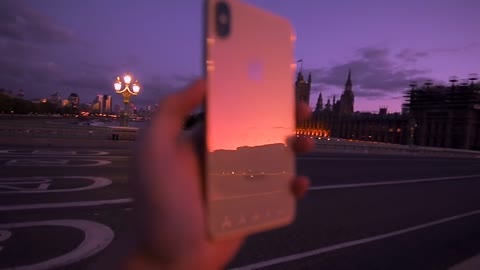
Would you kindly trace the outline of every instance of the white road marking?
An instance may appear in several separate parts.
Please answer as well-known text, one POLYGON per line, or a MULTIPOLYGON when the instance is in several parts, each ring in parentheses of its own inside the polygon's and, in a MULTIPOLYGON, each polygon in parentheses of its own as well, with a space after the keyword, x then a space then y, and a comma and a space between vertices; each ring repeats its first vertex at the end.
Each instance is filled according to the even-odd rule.
POLYGON ((70 160, 66 159, 53 159, 49 160, 35 159, 12 159, 0 165, 0 166, 25 167, 57 167, 61 166, 62 167, 86 167, 101 166, 111 164, 111 161, 105 160, 80 159, 74 159, 70 160), (67 164, 71 161, 81 161, 94 162, 89 164, 67 164))
POLYGON ((89 154, 82 154, 85 155, 90 155, 94 156, 101 155, 108 155, 109 153, 110 152, 100 151, 93 151, 89 150, 83 151, 69 151, 51 150, 36 150, 32 152, 32 154, 43 155, 56 155, 64 153, 69 153, 72 155, 78 155, 78 154, 83 152, 87 152, 89 154))
POLYGON ((445 181, 461 179, 480 178, 480 174, 473 175, 467 175, 459 176, 443 177, 429 178, 417 179, 403 180, 393 181, 371 182, 366 183, 346 184, 332 185, 314 186, 309 188, 309 190, 324 190, 333 189, 352 188, 365 187, 376 186, 391 185, 408 184, 415 183, 432 182, 445 181))
POLYGON ((120 199, 103 200, 89 201, 67 202, 59 203, 47 203, 31 204, 27 204, 0 206, 0 211, 11 211, 22 210, 43 209, 62 208, 81 207, 98 206, 107 205, 122 204, 129 203, 133 202, 133 198, 122 198, 120 199))
MULTIPOLYGON (((85 159, 89 159, 93 157, 94 156, 88 155, 46 155, 42 157, 51 158, 59 158, 75 160, 85 159)), ((16 159, 25 158, 30 159, 35 158, 39 158, 43 156, 28 154, 12 154, 10 155, 0 154, 0 159, 7 159, 18 158, 16 159)), ((131 155, 126 155, 120 156, 122 155, 118 156, 100 156, 101 158, 106 159, 126 159, 131 158, 131 155)))
POLYGON ((0 191, 0 195, 2 193, 7 193, 23 191, 30 190, 43 190, 47 189, 50 185, 51 181, 50 179, 45 179, 33 177, 28 181, 21 181, 25 179, 21 179, 9 178, 5 180, 0 179, 0 189, 7 189, 7 191, 0 191), (25 185, 37 185, 33 187, 25 187, 25 185), (14 181, 17 180, 19 181, 14 181))
POLYGON ((48 183, 42 183, 38 186, 38 190, 44 191, 44 193, 46 189, 47 191, 47 188, 52 184, 48 183))
POLYGON ((110 153, 105 151, 91 150, 78 150, 80 151, 74 150, 50 150, 46 149, 40 150, 33 150, 11 149, 2 149, 4 150, 0 150, 0 154, 20 154, 41 155, 61 155, 59 156, 66 155, 79 155, 79 153, 84 153, 86 152, 88 154, 82 154, 85 155, 90 156, 107 155, 110 153))
POLYGON ((112 181, 110 179, 102 177, 86 176, 52 176, 48 177, 8 177, 4 178, 0 177, 0 188, 6 188, 11 189, 6 191, 0 191, 0 194, 25 193, 46 193, 67 192, 82 191, 101 188, 112 184, 112 181), (55 179, 86 179, 92 182, 88 185, 74 188, 58 189, 47 189, 55 179), (21 186, 25 184, 38 184, 37 188, 22 188, 21 186))
MULTIPOLYGON (((423 157, 401 158, 371 158, 367 157, 363 158, 354 158, 348 157, 344 158, 328 157, 298 157, 297 160, 319 160, 334 161, 338 160, 353 161, 402 161, 413 161, 411 162, 426 161, 431 162, 433 158, 429 157, 423 157)), ((439 157, 436 159, 442 159, 444 160, 449 158, 447 157, 439 157)), ((461 159, 456 159, 457 161, 461 161, 461 159)))
POLYGON ((345 242, 304 252, 294 254, 260 262, 255 263, 231 269, 232 270, 242 270, 257 269, 291 261, 302 259, 308 257, 315 256, 329 252, 360 245, 393 237, 427 228, 449 222, 472 216, 480 214, 480 209, 473 211, 437 220, 398 230, 387 233, 381 234, 352 241, 345 242))
POLYGON ((0 224, 0 229, 10 229, 30 227, 41 226, 58 226, 71 227, 80 230, 84 233, 84 239, 76 248, 69 252, 58 257, 37 263, 29 265, 16 266, 8 269, 23 270, 37 270, 50 269, 68 265, 89 257, 94 255, 106 248, 112 241, 114 237, 114 232, 108 227, 102 224, 86 220, 47 220, 45 221, 30 222, 20 223, 0 224))
MULTIPOLYGON (((4 241, 11 237, 12 233, 10 231, 6 230, 0 230, 0 242, 4 241)), ((0 246, 0 252, 5 248, 2 246, 0 246)))
POLYGON ((0 230, 0 242, 7 240, 9 237, 10 239, 10 237, 12 233, 10 231, 6 230, 0 230))

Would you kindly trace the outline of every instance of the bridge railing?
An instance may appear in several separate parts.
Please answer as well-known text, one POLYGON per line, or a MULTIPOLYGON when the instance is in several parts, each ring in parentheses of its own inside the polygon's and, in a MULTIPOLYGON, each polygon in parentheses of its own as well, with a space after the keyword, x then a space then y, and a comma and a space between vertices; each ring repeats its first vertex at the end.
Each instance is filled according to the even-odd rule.
POLYGON ((427 147, 404 145, 384 143, 357 141, 333 138, 315 138, 316 151, 323 151, 327 152, 330 151, 334 152, 355 153, 380 154, 385 154, 390 153, 410 155, 424 155, 448 157, 475 157, 480 158, 480 152, 478 151, 462 150, 458 149, 427 147))
POLYGON ((116 139, 119 140, 135 140, 137 135, 137 128, 113 127, 91 126, 47 126, 17 125, 6 125, 2 124, 0 127, 0 136, 15 137, 52 138, 91 139, 110 140, 116 139), (118 135, 116 138, 112 135, 118 135))
MULTIPOLYGON (((90 126, 84 126, 74 125, 70 126, 66 125, 33 125, 30 123, 24 123, 20 122, 4 122, 0 123, 0 136, 7 137, 58 138, 110 140, 124 140, 131 141, 136 140, 139 128, 128 127, 90 126)), ((386 154, 390 153, 410 155, 424 155, 435 156, 458 157, 473 157, 480 158, 480 152, 456 149, 412 146, 393 144, 349 140, 333 138, 315 138, 316 151, 331 152, 378 154, 386 154)))

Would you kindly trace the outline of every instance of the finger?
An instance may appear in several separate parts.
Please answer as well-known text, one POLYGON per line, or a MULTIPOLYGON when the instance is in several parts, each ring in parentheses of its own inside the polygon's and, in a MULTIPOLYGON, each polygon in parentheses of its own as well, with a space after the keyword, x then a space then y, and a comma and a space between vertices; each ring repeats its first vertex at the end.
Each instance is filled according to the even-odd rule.
POLYGON ((300 122, 309 119, 312 113, 310 107, 304 102, 297 102, 296 109, 296 118, 297 122, 300 122))
POLYGON ((206 140, 205 137, 205 124, 203 123, 197 123, 196 125, 189 130, 187 130, 183 131, 180 137, 180 141, 191 143, 198 157, 200 158, 201 164, 199 164, 203 166, 203 158, 206 150, 205 145, 206 140))
POLYGON ((292 183, 292 192, 294 196, 298 199, 304 197, 310 185, 310 182, 308 178, 303 176, 299 176, 293 180, 292 183))
POLYGON ((187 115, 200 105, 204 99, 205 95, 205 82, 202 80, 198 80, 184 90, 165 97, 159 104, 159 109, 153 121, 157 131, 161 132, 163 137, 176 138, 180 132, 187 115))
POLYGON ((292 139, 292 143, 291 145, 294 152, 299 153, 303 153, 311 151, 314 147, 314 141, 312 138, 308 137, 301 136, 299 137, 293 137, 292 139))

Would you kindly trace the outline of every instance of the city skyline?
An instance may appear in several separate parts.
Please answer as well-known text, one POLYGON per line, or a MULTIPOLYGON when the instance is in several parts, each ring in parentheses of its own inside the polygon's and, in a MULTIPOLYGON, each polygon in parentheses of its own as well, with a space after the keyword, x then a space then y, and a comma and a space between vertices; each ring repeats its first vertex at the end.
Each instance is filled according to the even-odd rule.
MULTIPOLYGON (((0 1, 0 48, 8 56, 0 58, 0 86, 13 90, 24 89, 26 97, 36 98, 60 92, 65 96, 72 92, 85 96, 94 96, 99 93, 114 95, 113 84, 115 77, 130 71, 142 83, 142 93, 132 101, 142 106, 151 105, 153 100, 178 89, 199 76, 201 68, 201 1, 186 0, 173 2, 143 1, 139 4, 129 1, 86 1, 69 3, 57 0, 45 1, 0 1)), ((452 74, 464 79, 470 73, 480 73, 479 63, 475 61, 480 55, 480 40, 475 28, 480 20, 474 13, 480 2, 465 0, 456 5, 443 1, 377 3, 369 0, 353 4, 346 1, 315 3, 295 1, 250 0, 249 2, 288 18, 297 30, 296 59, 303 59, 303 73, 312 72, 312 91, 309 106, 314 107, 320 89, 325 100, 342 92, 348 70, 352 69, 353 91, 355 95, 355 111, 378 111, 379 106, 387 106, 390 112, 400 111, 408 81, 414 79, 421 81, 428 79, 446 84, 452 74)))

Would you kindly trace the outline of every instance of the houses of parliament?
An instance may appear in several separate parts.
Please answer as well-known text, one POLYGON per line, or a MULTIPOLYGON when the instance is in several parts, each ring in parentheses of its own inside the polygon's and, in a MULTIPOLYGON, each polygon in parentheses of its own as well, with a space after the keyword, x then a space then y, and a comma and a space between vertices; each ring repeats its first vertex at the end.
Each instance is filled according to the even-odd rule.
MULTIPOLYGON (((429 80, 419 87, 415 82, 410 84, 411 89, 405 93, 405 102, 402 107, 402 113, 387 113, 387 107, 380 107, 378 113, 372 113, 354 112, 355 95, 353 90, 352 71, 348 70, 344 89, 338 101, 335 96, 324 104, 321 92, 319 94, 312 118, 309 120, 297 123, 296 134, 320 137, 329 137, 363 141, 436 147, 444 147, 471 150, 480 150, 480 85, 474 75, 460 83, 455 79, 450 81, 452 86, 434 86, 429 80)), ((299 71, 295 83, 295 98, 308 104, 310 99, 312 78, 310 73, 306 81, 301 71, 299 71)))
MULTIPOLYGON (((354 112, 355 96, 351 69, 346 74, 345 88, 337 101, 335 96, 324 104, 322 95, 320 92, 311 119, 297 123, 296 134, 310 136, 340 138, 349 140, 434 147, 440 147, 471 150, 480 150, 480 85, 476 75, 472 74, 466 80, 459 80, 455 77, 450 78, 451 86, 433 85, 432 81, 427 81, 420 85, 415 82, 410 82, 410 89, 404 94, 405 102, 402 106, 402 113, 388 113, 386 107, 380 107, 378 113, 354 112)), ((309 103, 311 92, 312 77, 310 73, 306 81, 301 71, 297 75, 295 83, 295 95, 297 100, 309 103)), ((198 121, 203 121, 204 113, 189 116, 183 128, 190 128, 198 121)))

